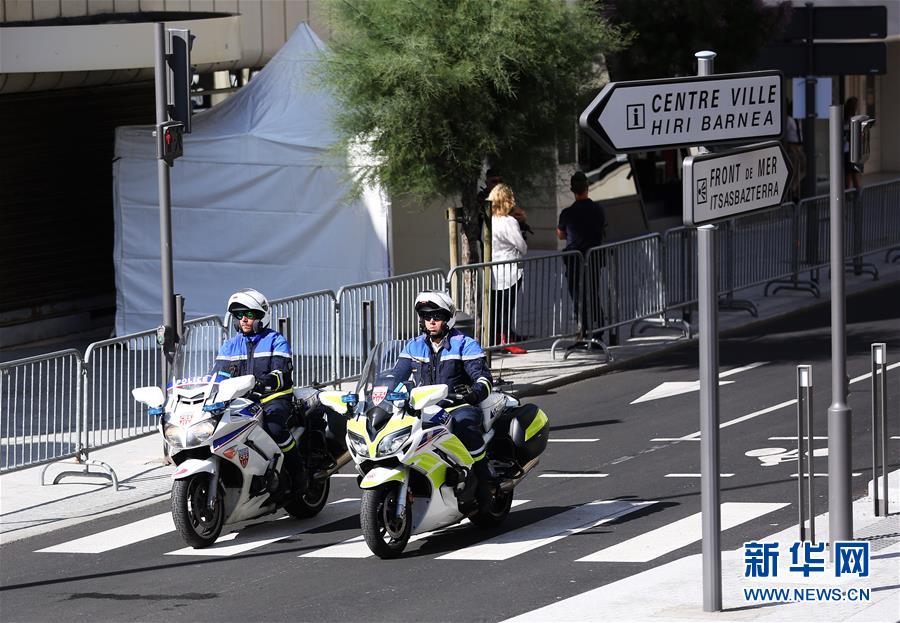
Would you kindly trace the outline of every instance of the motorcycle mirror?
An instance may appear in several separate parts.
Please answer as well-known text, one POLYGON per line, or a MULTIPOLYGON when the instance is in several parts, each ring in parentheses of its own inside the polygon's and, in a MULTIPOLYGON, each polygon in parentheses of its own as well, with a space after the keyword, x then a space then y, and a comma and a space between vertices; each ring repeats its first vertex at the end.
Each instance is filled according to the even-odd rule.
POLYGON ((410 394, 410 400, 409 404, 411 409, 418 411, 428 406, 436 404, 448 396, 448 389, 447 385, 427 385, 414 388, 410 394))
POLYGON ((134 388, 131 392, 135 400, 146 405, 151 408, 159 408, 165 403, 165 395, 162 389, 157 386, 145 386, 147 387, 134 388))
POLYGON ((227 402, 237 397, 244 395, 254 387, 256 382, 254 375, 244 375, 226 379, 219 384, 218 390, 216 396, 216 402, 227 402))

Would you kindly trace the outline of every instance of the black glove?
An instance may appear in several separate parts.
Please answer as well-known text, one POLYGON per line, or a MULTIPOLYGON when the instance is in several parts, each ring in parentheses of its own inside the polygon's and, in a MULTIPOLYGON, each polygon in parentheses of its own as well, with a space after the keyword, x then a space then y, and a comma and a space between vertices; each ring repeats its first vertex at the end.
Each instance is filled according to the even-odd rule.
POLYGON ((278 386, 278 381, 274 374, 270 373, 257 380, 253 391, 261 394, 273 391, 278 386))
POLYGON ((462 389, 466 391, 457 392, 463 395, 461 401, 473 405, 477 405, 487 398, 489 392, 486 386, 482 383, 476 383, 474 387, 470 388, 466 386, 457 386, 457 390, 462 389))

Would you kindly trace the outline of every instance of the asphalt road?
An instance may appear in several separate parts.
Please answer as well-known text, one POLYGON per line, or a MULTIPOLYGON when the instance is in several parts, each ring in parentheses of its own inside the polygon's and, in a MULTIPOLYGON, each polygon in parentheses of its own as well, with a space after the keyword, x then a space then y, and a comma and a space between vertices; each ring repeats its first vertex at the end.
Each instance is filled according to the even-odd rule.
MULTIPOLYGON (((490 531, 461 526, 409 544, 405 557, 390 562, 367 556, 358 543, 326 549, 360 535, 357 511, 359 495, 354 479, 333 479, 332 502, 319 520, 267 520, 244 528, 215 555, 186 554, 175 531, 145 538, 165 517, 167 502, 4 545, 0 551, 0 605, 3 621, 149 621, 174 616, 191 621, 441 621, 502 620, 701 550, 698 533, 679 521, 699 513, 699 407, 697 391, 631 404, 663 383, 697 381, 696 347, 531 398, 549 413, 553 438, 538 468, 516 489, 517 506, 501 528, 490 531), (125 526, 126 543, 100 553, 57 553, 36 551, 96 534, 125 526), (607 522, 613 508, 626 514, 607 522)), ((720 342, 720 369, 729 383, 720 387, 720 422, 745 418, 721 429, 721 458, 723 515, 734 515, 734 526, 723 531, 722 548, 731 550, 797 523, 796 440, 796 406, 770 408, 796 398, 795 365, 814 365, 814 435, 826 435, 826 409, 831 401, 828 305, 720 342)), ((848 300, 848 372, 852 379, 868 372, 870 343, 886 341, 893 361, 900 346, 900 285, 848 300)), ((854 497, 863 496, 870 475, 870 384, 866 378, 852 384, 854 497)), ((826 439, 815 440, 814 474, 827 472, 826 439)), ((826 510, 827 477, 816 477, 816 513, 826 510)), ((900 369, 889 375, 890 405, 896 414, 900 369)), ((898 442, 891 439, 892 469, 897 468, 898 442)), ((898 436, 900 422, 895 417, 888 435, 898 436)), ((116 545, 113 534, 103 536, 108 546, 116 545)))

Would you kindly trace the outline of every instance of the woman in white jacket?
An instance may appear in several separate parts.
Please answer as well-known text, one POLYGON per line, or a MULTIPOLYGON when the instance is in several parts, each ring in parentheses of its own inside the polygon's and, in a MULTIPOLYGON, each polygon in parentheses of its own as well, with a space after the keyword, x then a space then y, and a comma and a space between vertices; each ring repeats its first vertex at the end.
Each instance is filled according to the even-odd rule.
MULTIPOLYGON (((517 220, 509 214, 516 208, 514 195, 509 186, 501 183, 494 186, 487 198, 491 203, 492 221, 492 262, 518 260, 524 257, 527 251, 527 245, 523 237, 517 220)), ((518 288, 521 283, 523 270, 518 264, 510 263, 492 267, 492 344, 503 344, 523 339, 512 330, 515 322, 515 310, 518 288)), ((526 351, 517 347, 507 347, 508 352, 519 353, 526 351)))

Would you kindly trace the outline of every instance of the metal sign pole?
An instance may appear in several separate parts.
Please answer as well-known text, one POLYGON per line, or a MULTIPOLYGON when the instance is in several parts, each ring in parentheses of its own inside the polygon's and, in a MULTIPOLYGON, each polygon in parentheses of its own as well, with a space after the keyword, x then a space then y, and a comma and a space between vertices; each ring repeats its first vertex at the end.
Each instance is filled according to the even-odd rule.
MULTIPOLYGON (((715 225, 705 225, 698 228, 699 347, 700 414, 701 440, 701 488, 703 609, 707 612, 722 611, 720 524, 719 482, 718 351, 718 315, 716 286, 717 282, 715 255, 715 225)), ((710 51, 702 51, 695 54, 698 61, 698 76, 707 76, 713 73, 715 53, 710 51)))
MULTIPOLYGON (((163 388, 167 384, 173 368, 174 358, 175 317, 174 285, 172 259, 172 240, 169 163, 158 153, 157 161, 159 205, 161 276, 163 323, 158 340, 163 349, 162 368, 163 388)), ((155 99, 157 134, 162 131, 163 124, 168 123, 166 76, 166 35, 164 23, 155 23, 155 99)))
POLYGON ((848 541, 853 539, 853 525, 851 491, 851 421, 852 411, 847 402, 846 349, 845 280, 843 267, 844 255, 844 195, 843 140, 843 105, 830 106, 829 127, 830 180, 830 227, 831 311, 832 402, 828 410, 827 420, 828 438, 828 475, 829 539, 832 544, 837 541, 848 541))

